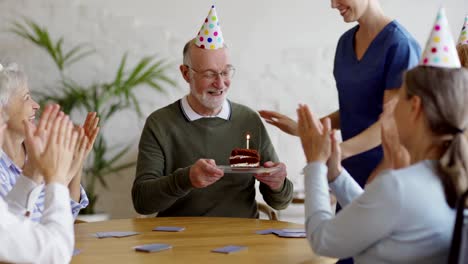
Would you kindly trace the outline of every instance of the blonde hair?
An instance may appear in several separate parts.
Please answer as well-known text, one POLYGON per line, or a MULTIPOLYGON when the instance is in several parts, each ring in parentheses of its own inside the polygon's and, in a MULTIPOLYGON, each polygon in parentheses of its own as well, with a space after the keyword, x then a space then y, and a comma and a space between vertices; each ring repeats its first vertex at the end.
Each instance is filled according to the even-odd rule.
POLYGON ((439 176, 443 186, 447 202, 451 207, 455 207, 457 199, 468 189, 468 143, 467 139, 463 133, 466 129, 468 125, 468 70, 463 68, 458 68, 454 69, 419 66, 407 72, 405 76, 408 97, 417 96, 421 98, 424 112, 430 129, 434 135, 440 136, 442 143, 441 145, 443 152, 438 164, 439 176))

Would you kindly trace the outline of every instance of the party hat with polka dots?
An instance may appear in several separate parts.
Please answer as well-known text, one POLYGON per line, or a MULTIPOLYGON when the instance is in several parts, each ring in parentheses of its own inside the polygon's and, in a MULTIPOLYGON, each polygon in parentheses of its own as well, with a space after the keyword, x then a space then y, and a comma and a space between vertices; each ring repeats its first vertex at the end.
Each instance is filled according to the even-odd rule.
POLYGON ((208 15, 203 24, 195 40, 195 44, 199 47, 205 49, 216 49, 223 48, 224 44, 224 40, 222 34, 220 25, 216 11, 215 7, 213 4, 208 15))
POLYGON ((464 22, 460 35, 458 42, 459 45, 464 44, 468 44, 468 16, 466 16, 464 22))
POLYGON ((448 25, 448 22, 446 17, 444 8, 441 8, 438 13, 432 31, 428 40, 426 44, 426 47, 422 55, 420 65, 447 68, 460 68, 461 66, 456 49, 455 43, 448 25))

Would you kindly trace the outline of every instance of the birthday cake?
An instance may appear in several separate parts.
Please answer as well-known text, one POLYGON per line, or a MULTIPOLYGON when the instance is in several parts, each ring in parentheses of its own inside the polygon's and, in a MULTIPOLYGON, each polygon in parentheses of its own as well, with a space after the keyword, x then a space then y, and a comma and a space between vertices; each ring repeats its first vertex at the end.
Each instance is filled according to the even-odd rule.
POLYGON ((232 150, 231 155, 229 159, 230 166, 233 167, 248 167, 252 168, 259 167, 260 161, 260 156, 256 150, 252 149, 245 149, 237 148, 232 150))

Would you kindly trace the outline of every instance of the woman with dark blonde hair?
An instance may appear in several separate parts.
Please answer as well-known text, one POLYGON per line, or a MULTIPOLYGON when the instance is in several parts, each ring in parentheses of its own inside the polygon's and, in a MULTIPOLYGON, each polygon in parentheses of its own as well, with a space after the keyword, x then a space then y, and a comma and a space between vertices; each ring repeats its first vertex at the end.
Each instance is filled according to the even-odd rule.
POLYGON ((306 195, 306 225, 309 241, 315 253, 338 258, 353 256, 357 263, 446 263, 449 250, 455 217, 454 207, 457 200, 468 187, 468 142, 463 133, 468 125, 468 70, 461 68, 439 68, 427 66, 419 66, 407 72, 393 116, 389 113, 384 113, 383 119, 382 137, 385 157, 394 169, 382 172, 363 191, 340 164, 340 149, 334 138, 329 119, 321 123, 309 111, 306 105, 298 108, 299 132, 308 165, 304 168, 306 195), (328 202, 329 196, 328 189, 329 183, 339 202, 345 206, 341 213, 334 217, 328 202))
POLYGON ((341 165, 341 150, 335 139, 329 118, 321 122, 309 111, 307 106, 301 105, 298 110, 298 130, 308 165, 304 168, 306 197, 305 202, 307 235, 311 246, 316 254, 340 258, 353 256, 357 263, 447 263, 455 219, 455 206, 458 199, 468 188, 468 140, 463 134, 468 126, 468 70, 461 67, 443 8, 438 14, 419 66, 406 72, 398 97, 387 104, 380 118, 384 161, 390 169, 382 172, 363 190, 341 165), (329 186, 344 209, 334 217, 329 205, 329 186))

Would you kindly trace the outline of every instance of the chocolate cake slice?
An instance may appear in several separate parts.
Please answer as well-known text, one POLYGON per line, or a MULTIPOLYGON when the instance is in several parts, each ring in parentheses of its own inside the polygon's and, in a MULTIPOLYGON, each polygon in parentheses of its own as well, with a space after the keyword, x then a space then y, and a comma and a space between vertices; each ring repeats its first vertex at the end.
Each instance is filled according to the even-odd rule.
POLYGON ((230 166, 233 167, 259 167, 260 159, 260 157, 257 151, 253 149, 245 149, 237 148, 232 150, 231 155, 229 159, 230 166))

